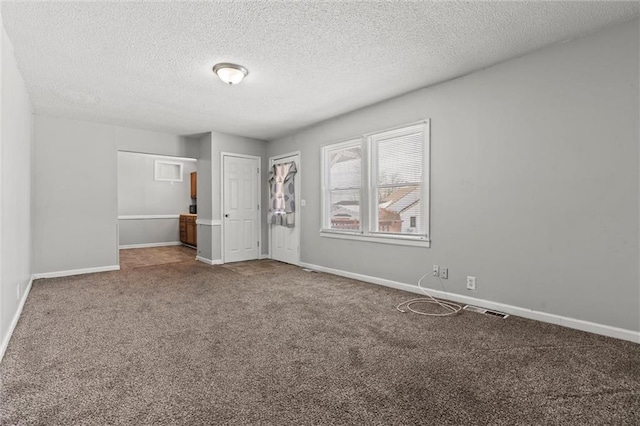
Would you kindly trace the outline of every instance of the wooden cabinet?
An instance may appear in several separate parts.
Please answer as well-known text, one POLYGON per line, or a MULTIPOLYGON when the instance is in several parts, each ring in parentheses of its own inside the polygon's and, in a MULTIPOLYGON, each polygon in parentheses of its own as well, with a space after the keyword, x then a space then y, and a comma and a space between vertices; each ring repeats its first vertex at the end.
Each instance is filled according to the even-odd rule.
POLYGON ((197 198, 197 172, 192 172, 190 175, 190 180, 191 196, 192 200, 197 198))
POLYGON ((179 223, 180 229, 180 241, 185 244, 193 246, 197 246, 197 234, 196 215, 186 214, 181 214, 179 223))

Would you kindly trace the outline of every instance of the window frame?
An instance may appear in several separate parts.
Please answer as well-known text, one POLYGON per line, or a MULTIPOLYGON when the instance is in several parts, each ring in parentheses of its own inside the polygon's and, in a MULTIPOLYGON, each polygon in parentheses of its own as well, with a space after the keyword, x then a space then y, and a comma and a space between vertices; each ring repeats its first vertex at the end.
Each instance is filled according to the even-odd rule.
POLYGON ((351 234, 362 234, 363 230, 362 211, 363 201, 362 197, 364 180, 363 177, 362 138, 356 138, 340 142, 325 145, 321 147, 321 200, 322 212, 321 216, 322 224, 321 229, 336 232, 351 234), (328 157, 332 151, 348 149, 355 147, 360 147, 361 151, 361 178, 359 187, 340 188, 336 189, 345 191, 357 189, 360 195, 359 200, 359 230, 345 230, 333 229, 330 227, 331 217, 331 186, 328 180, 330 177, 328 157))
POLYGON ((420 121, 365 134, 361 136, 327 144, 321 145, 321 226, 320 233, 321 237, 366 241, 378 243, 425 247, 430 247, 430 188, 431 178, 430 155, 430 119, 420 121), (377 180, 377 149, 375 145, 378 141, 410 134, 422 131, 423 143, 422 178, 420 185, 420 215, 421 234, 377 232, 377 219, 379 212, 379 206, 376 202, 378 189, 377 180), (360 215, 360 227, 359 231, 349 230, 331 229, 331 223, 330 186, 328 182, 328 155, 331 151, 359 145, 361 149, 360 215))
POLYGON ((368 171, 368 184, 370 205, 368 210, 369 218, 369 233, 381 236, 394 236, 413 237, 420 240, 429 238, 428 221, 428 212, 422 200, 428 200, 428 190, 425 190, 425 186, 428 186, 429 167, 427 165, 429 161, 428 142, 428 123, 417 123, 393 129, 372 133, 367 136, 367 157, 369 162, 368 171), (379 150, 377 146, 379 142, 417 133, 422 133, 423 140, 422 159, 422 180, 419 182, 404 182, 400 184, 378 185, 378 173, 379 169, 378 154, 379 150), (397 233, 381 231, 377 230, 379 213, 378 190, 382 188, 402 187, 415 185, 416 184, 420 186, 420 218, 425 218, 424 222, 420 221, 420 226, 423 231, 422 233, 413 235, 408 233, 397 233))
POLYGON ((154 162, 154 181, 169 182, 183 182, 184 168, 184 162, 175 161, 160 159, 155 159, 154 162), (162 177, 159 169, 164 165, 178 166, 179 170, 179 177, 178 179, 162 177))

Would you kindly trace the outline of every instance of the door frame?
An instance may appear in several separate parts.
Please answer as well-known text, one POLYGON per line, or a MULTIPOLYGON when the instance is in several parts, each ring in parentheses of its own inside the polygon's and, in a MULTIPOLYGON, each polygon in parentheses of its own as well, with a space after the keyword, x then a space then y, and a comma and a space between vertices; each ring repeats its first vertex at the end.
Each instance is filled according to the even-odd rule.
MULTIPOLYGON (((295 225, 297 227, 301 226, 301 196, 302 192, 301 171, 301 153, 299 150, 270 157, 269 160, 269 171, 275 162, 282 159, 293 156, 297 156, 298 159, 297 170, 295 177, 295 185, 294 187, 297 192, 295 195, 296 200, 295 225)), ((272 244, 273 240, 272 235, 272 228, 268 220, 267 222, 269 243, 268 252, 268 257, 272 260, 272 244)), ((297 261, 296 265, 300 265, 301 234, 302 232, 298 232, 297 251, 297 261)), ((302 231, 300 227, 298 231, 302 231)), ((270 194, 270 187, 269 192, 270 194)))
POLYGON ((257 160, 258 166, 258 172, 256 176, 257 188, 258 216, 257 223, 258 245, 258 255, 257 259, 260 259, 263 244, 262 239, 262 213, 261 188, 262 158, 259 156, 240 154, 229 152, 220 152, 220 208, 221 238, 220 244, 221 250, 221 258, 223 265, 225 262, 225 229, 224 212, 225 208, 224 195, 224 179, 225 175, 224 164, 224 158, 227 156, 231 157, 253 159, 257 160))

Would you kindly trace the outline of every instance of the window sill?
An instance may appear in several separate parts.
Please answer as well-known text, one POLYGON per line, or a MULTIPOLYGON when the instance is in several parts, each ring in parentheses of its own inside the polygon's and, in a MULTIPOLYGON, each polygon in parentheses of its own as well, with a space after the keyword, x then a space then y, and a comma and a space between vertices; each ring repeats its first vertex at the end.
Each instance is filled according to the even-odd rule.
POLYGON ((418 237, 390 235, 381 235, 377 234, 373 235, 365 235, 361 234, 335 231, 321 230, 319 235, 324 238, 330 238, 362 241, 376 243, 408 246, 419 247, 423 247, 427 248, 430 247, 430 240, 418 237))

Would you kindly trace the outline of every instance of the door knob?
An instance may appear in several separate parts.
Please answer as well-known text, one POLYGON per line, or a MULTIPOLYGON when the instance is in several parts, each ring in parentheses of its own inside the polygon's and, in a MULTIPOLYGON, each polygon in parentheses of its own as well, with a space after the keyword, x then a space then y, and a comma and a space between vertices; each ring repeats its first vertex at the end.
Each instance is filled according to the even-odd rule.
POLYGON ((229 214, 227 214, 223 215, 227 218, 229 217, 229 214))

